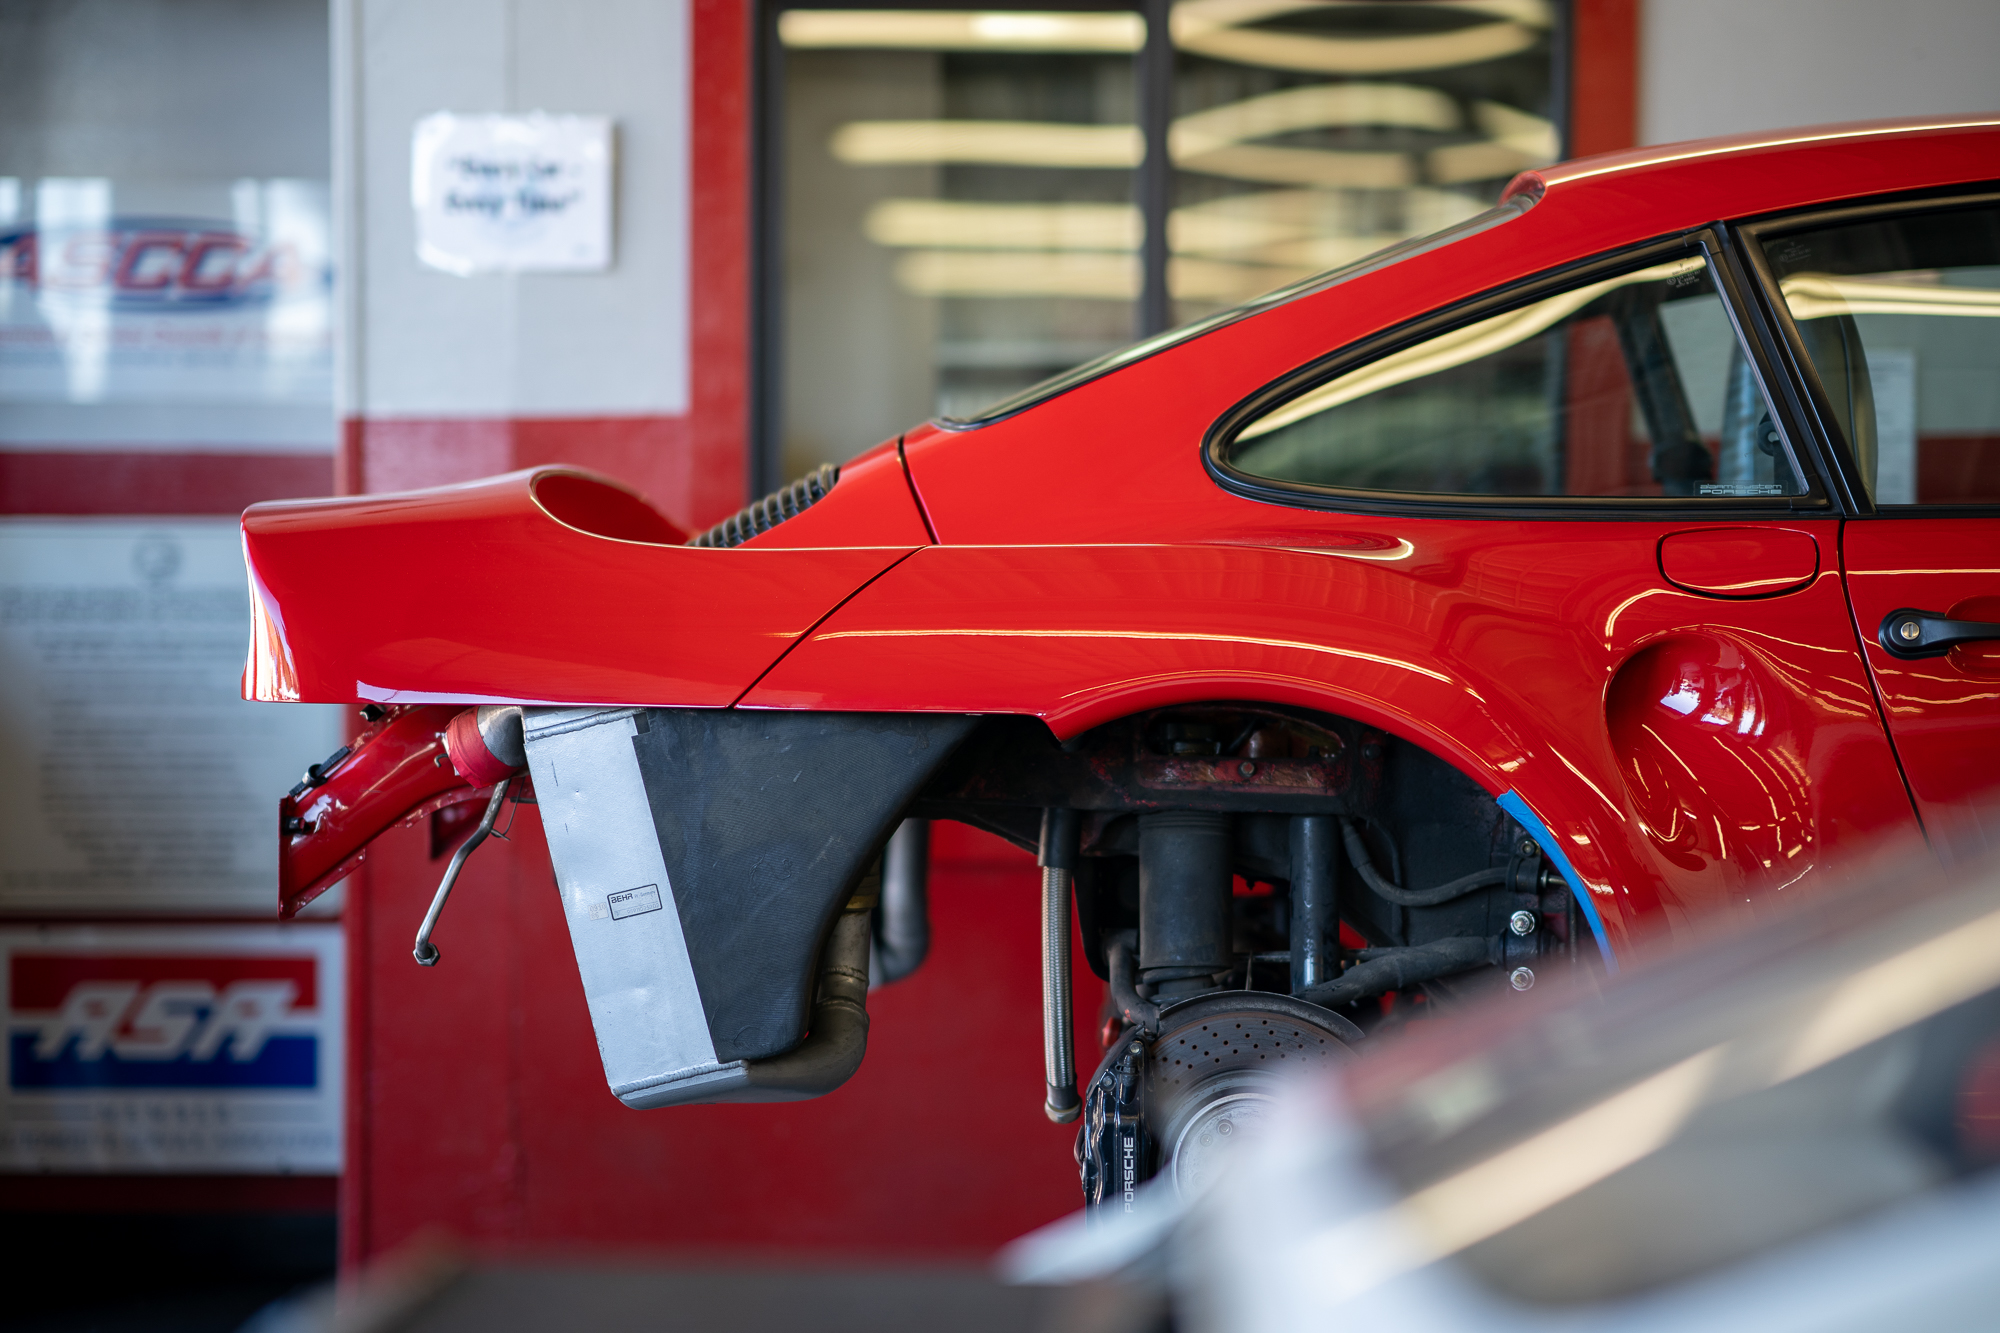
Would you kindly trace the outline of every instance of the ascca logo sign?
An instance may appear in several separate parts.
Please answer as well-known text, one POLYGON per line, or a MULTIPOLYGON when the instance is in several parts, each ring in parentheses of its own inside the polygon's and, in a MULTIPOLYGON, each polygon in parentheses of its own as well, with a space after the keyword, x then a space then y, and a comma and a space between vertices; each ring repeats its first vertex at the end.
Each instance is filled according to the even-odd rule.
POLYGON ((14 1090, 102 1088, 238 1088, 313 1089, 319 1085, 317 960, 298 956, 93 955, 17 953, 12 957, 9 981, 8 1078, 14 1090))
POLYGON ((117 307, 200 309, 259 303, 305 294, 330 278, 323 265, 308 263, 286 242, 267 243, 224 224, 184 219, 119 218, 102 225, 41 229, 32 227, 0 232, 0 279, 43 293, 108 296, 117 307))

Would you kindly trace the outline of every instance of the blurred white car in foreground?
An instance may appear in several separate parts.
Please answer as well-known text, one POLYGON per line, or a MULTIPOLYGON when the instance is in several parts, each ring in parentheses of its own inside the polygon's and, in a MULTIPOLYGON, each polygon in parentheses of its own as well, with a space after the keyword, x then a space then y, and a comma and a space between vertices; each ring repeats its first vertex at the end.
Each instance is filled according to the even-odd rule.
POLYGON ((1237 1134, 1243 1143, 1190 1199, 1164 1180, 1141 1191, 1130 1214, 1093 1227, 1074 1219, 1024 1239, 1004 1260, 1016 1281, 1112 1280, 1123 1299, 1086 1302, 1120 1328, 1169 1320, 1176 1330, 1480 1330, 1645 1331, 1987 1329, 2000 1326, 2000 1022, 2000 862, 1941 874, 1923 848, 1911 848, 1839 896, 1568 996, 1491 1007, 1402 1040, 1328 1080, 1300 1086, 1237 1134))

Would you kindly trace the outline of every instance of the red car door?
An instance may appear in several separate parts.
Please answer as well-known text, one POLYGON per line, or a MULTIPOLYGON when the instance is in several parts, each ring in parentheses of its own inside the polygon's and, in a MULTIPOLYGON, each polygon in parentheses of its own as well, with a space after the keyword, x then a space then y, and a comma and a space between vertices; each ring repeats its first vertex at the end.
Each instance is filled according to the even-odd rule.
POLYGON ((1752 262, 1761 266, 1814 410, 1840 464, 1858 516, 1844 526, 1843 559, 1856 628, 1910 792, 1932 838, 1950 844, 2000 828, 1989 807, 2000 774, 2000 197, 1989 192, 1817 213, 1759 227, 1750 233, 1752 262))

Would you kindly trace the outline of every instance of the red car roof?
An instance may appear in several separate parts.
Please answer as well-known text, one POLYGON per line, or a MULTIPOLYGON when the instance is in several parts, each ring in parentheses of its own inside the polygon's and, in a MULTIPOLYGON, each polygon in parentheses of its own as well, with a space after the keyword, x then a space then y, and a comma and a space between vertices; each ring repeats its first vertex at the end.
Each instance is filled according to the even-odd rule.
POLYGON ((1544 195, 1536 210, 1592 223, 1592 249, 1714 221, 1838 201, 1847 198, 2000 178, 2000 115, 1871 121, 1771 131, 1662 145, 1573 160, 1519 176, 1505 197, 1538 190, 1544 195))

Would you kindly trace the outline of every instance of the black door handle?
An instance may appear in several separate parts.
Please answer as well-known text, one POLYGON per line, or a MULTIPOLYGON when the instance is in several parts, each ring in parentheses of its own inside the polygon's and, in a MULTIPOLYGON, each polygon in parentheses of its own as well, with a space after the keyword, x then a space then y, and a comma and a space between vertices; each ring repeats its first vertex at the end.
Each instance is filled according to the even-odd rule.
POLYGON ((1882 621, 1878 633, 1879 644, 1893 656, 1904 659, 1913 659, 1942 656, 1957 644, 1980 641, 2000 641, 2000 623, 1952 620, 1942 615, 1916 609, 1904 608, 1889 612, 1882 621))

